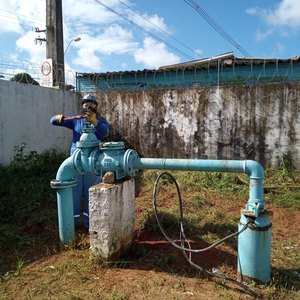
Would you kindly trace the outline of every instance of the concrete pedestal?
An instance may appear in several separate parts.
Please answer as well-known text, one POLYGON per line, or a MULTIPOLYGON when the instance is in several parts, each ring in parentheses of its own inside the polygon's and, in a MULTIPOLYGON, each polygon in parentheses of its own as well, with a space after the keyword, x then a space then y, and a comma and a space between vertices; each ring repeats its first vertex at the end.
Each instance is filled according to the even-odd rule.
POLYGON ((93 255, 106 260, 113 260, 117 259, 125 253, 131 245, 134 237, 135 217, 135 180, 132 178, 119 183, 108 184, 102 183, 91 187, 89 191, 89 209, 90 223, 89 227, 90 239, 90 248, 93 255))

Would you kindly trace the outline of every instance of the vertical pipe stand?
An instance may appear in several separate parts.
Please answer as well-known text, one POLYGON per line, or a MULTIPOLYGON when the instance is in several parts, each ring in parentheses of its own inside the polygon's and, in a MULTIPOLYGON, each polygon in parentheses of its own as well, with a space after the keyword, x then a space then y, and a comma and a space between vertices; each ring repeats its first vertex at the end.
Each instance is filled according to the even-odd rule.
POLYGON ((77 185, 77 182, 74 178, 69 180, 51 180, 51 187, 57 190, 57 200, 58 214, 59 232, 59 236, 61 241, 66 244, 73 241, 75 237, 74 213, 73 208, 73 187, 77 185))
POLYGON ((253 219, 253 223, 249 224, 247 229, 238 236, 238 272, 237 276, 238 280, 247 282, 252 280, 267 283, 270 279, 271 234, 271 224, 269 218, 271 211, 265 211, 259 214, 258 217, 254 217, 249 211, 242 210, 240 222, 238 227, 240 231, 244 227, 247 221, 247 217, 253 219))

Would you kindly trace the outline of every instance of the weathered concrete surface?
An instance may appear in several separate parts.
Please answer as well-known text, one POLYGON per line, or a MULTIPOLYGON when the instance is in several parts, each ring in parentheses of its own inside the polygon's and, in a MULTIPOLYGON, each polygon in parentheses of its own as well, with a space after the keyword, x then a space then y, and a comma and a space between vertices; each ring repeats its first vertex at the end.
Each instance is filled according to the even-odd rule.
POLYGON ((132 243, 134 236, 135 214, 135 188, 134 179, 130 179, 119 183, 109 184, 101 183, 90 188, 89 193, 89 204, 90 226, 89 230, 90 234, 90 248, 93 255, 100 258, 107 260, 117 259, 125 253, 132 243))
POLYGON ((253 159, 259 161, 264 167, 281 165, 283 159, 288 157, 296 167, 300 168, 300 83, 293 84, 271 84, 247 86, 237 86, 174 90, 160 90, 133 92, 120 92, 100 93, 101 105, 112 128, 111 137, 115 140, 125 140, 129 146, 134 147, 143 157, 162 157, 226 159, 253 159))
POLYGON ((72 136, 72 131, 65 128, 51 126, 50 121, 51 116, 57 114, 62 114, 69 115, 78 113, 80 106, 79 96, 75 93, 15 82, 0 80, 0 142, 1 146, 0 157, 0 164, 7 165, 15 155, 14 149, 21 146, 22 142, 26 144, 25 153, 32 151, 40 153, 51 148, 54 148, 65 152, 69 152, 72 136))
MULTIPOLYGON (((296 167, 300 169, 300 83, 286 84, 265 84, 249 86, 236 86, 171 90, 154 90, 134 92, 117 92, 103 93, 99 91, 97 95, 100 113, 109 121, 111 134, 107 140, 112 141, 125 140, 129 146, 136 149, 143 157, 234 159, 254 159, 266 166, 278 166, 284 158, 290 158, 296 167)), ((68 152, 72 132, 64 128, 51 126, 49 120, 51 116, 58 113, 69 114, 77 114, 79 110, 79 94, 31 85, 0 80, 0 139, 1 145, 0 164, 8 164, 14 155, 14 148, 26 143, 26 150, 39 152, 54 147, 68 152)))

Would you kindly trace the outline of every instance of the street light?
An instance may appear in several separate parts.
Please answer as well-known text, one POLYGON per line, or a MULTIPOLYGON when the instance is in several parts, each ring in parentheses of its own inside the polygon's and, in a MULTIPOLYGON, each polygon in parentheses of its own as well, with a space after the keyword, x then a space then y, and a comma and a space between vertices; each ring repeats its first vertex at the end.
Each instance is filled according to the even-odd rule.
POLYGON ((65 52, 64 53, 64 57, 70 45, 73 41, 76 42, 80 41, 82 39, 80 37, 76 37, 78 38, 71 39, 66 48, 65 52))
MULTIPOLYGON (((80 37, 76 37, 76 38, 71 39, 68 44, 65 51, 64 52, 64 57, 65 57, 67 50, 68 52, 69 46, 70 46, 72 42, 78 42, 82 39, 80 37)), ((65 71, 65 66, 63 72, 65 73, 63 74, 64 78, 64 84, 66 83, 66 79, 65 76, 66 78, 65 74, 66 76, 65 71)))

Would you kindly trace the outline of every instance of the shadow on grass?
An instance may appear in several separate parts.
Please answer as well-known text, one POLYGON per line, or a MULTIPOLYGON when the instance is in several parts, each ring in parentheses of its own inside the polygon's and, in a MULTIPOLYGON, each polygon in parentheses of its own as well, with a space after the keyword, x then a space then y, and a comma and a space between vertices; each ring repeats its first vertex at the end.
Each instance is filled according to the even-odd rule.
MULTIPOLYGON (((184 256, 182 250, 177 249, 168 242, 162 234, 156 222, 154 215, 149 215, 144 224, 144 228, 136 233, 135 241, 127 254, 118 260, 103 265, 109 268, 121 268, 128 269, 145 270, 168 273, 188 277, 207 278, 207 276, 202 272, 190 265, 184 256)), ((2 277, 6 272, 16 272, 24 265, 31 263, 40 259, 44 259, 54 254, 57 254, 68 249, 59 242, 57 226, 43 228, 37 227, 31 227, 26 239, 25 230, 23 233, 23 241, 17 248, 15 243, 1 243, 0 247, 1 255, 1 273, 2 277)), ((222 244, 205 252, 192 254, 191 258, 194 263, 211 272, 214 269, 229 276, 234 279, 236 278, 237 258, 232 245, 237 242, 234 238, 232 243, 228 244, 223 249, 222 244)), ((199 233, 203 234, 209 232, 221 238, 235 231, 237 226, 227 224, 211 224, 207 223, 202 226, 196 226, 193 221, 185 223, 186 229, 189 234, 190 244, 193 249, 201 249, 210 245, 201 239, 199 233)), ((283 288, 289 291, 300 291, 299 282, 299 278, 300 270, 272 269, 272 275, 271 282, 266 285, 278 289, 283 288)), ((163 220, 162 224, 168 234, 173 240, 179 244, 178 218, 166 213, 161 213, 160 216, 163 220)), ((78 243, 83 241, 83 234, 86 242, 88 239, 88 234, 78 230, 76 236, 80 238, 75 242, 74 247, 78 249, 86 250, 90 247, 88 243, 84 243, 83 247, 78 243)), ((223 284, 231 289, 240 288, 223 282, 218 284, 223 284)))
MULTIPOLYGON (((173 274, 189 277, 208 278, 208 276, 203 272, 189 264, 184 255, 182 250, 176 248, 167 241, 161 232, 156 222, 154 215, 149 215, 142 230, 138 231, 133 245, 127 254, 119 260, 114 262, 108 263, 110 267, 124 268, 129 269, 139 269, 160 272, 167 272, 173 274)), ((210 272, 216 270, 218 273, 225 274, 235 280, 237 269, 237 257, 235 249, 237 248, 237 238, 232 238, 227 240, 225 249, 221 244, 204 252, 192 254, 190 259, 202 268, 210 272)), ((191 235, 186 237, 190 240, 190 245, 192 249, 202 249, 211 245, 199 237, 199 233, 212 233, 220 239, 223 238, 237 230, 236 226, 229 224, 215 224, 207 223, 202 226, 195 226, 193 221, 185 223, 186 229, 191 235)), ((263 286, 290 291, 300 291, 300 270, 280 269, 272 269, 271 281, 263 286)), ((178 219, 170 214, 165 213, 161 213, 160 217, 163 221, 163 226, 167 234, 171 238, 180 246, 180 243, 178 223, 178 219)), ((232 287, 228 281, 221 282, 217 283, 228 287, 240 289, 239 286, 232 287)), ((253 282, 253 286, 258 285, 253 282)))
MULTIPOLYGON (((154 215, 148 215, 147 219, 144 223, 144 228, 137 232, 135 240, 132 247, 125 256, 116 261, 105 264, 109 267, 160 272, 164 272, 176 275, 190 278, 207 279, 216 279, 215 283, 228 289, 237 291, 242 294, 247 294, 258 299, 260 298, 258 294, 250 288, 236 281, 236 275, 237 257, 232 249, 226 250, 219 245, 204 252, 190 254, 186 252, 187 257, 197 266, 191 265, 185 256, 183 250, 177 248, 166 240, 156 222, 154 215), (219 278, 212 275, 216 272, 224 278, 219 278), (224 280, 226 275, 231 280, 224 280), (208 273, 211 273, 211 277, 208 273)), ((220 227, 206 223, 203 227, 195 226, 194 220, 185 223, 188 233, 197 233, 197 235, 192 234, 188 238, 190 242, 183 245, 187 248, 198 249, 206 248, 211 245, 198 237, 200 232, 207 230, 211 230, 214 234, 220 235, 229 234, 228 229, 232 233, 236 227, 229 224, 220 227)), ((168 213, 160 213, 160 218, 164 229, 169 238, 178 245, 181 245, 179 231, 178 218, 168 213)))
POLYGON ((57 218, 57 205, 55 193, 50 187, 50 180, 55 177, 56 172, 62 161, 66 158, 66 154, 60 152, 55 149, 51 149, 39 154, 33 150, 27 154, 26 148, 26 144, 22 143, 19 147, 15 147, 15 155, 9 166, 0 166, 0 260, 0 281, 6 273, 19 272, 22 267, 28 263, 51 254, 61 251, 58 239, 57 218))
POLYGON ((50 227, 44 227, 45 224, 31 223, 31 227, 25 226, 18 226, 17 229, 10 225, 3 226, 3 224, 0 224, 1 228, 0 249, 1 254, 0 263, 0 278, 11 273, 18 273, 22 267, 39 259, 61 252, 64 248, 59 241, 58 232, 58 228, 54 225, 50 227))
MULTIPOLYGON (((18 226, 18 231, 14 231, 13 227, 9 226, 5 229, 2 225, 2 233, 6 231, 6 234, 1 236, 0 243, 1 258, 0 263, 0 275, 2 276, 8 272, 15 272, 21 267, 37 260, 60 252, 67 249, 60 243, 58 235, 58 228, 53 219, 49 227, 45 223, 31 222, 25 226, 18 226)), ((182 250, 177 249, 165 240, 156 222, 154 215, 150 215, 144 224, 144 229, 138 232, 132 247, 125 258, 133 262, 133 265, 138 268, 141 267, 150 270, 166 271, 173 273, 194 275, 199 272, 190 266, 183 254, 182 250)), ((202 253, 196 253, 192 254, 192 261, 204 268, 210 270, 217 268, 221 265, 226 265, 231 269, 235 269, 237 260, 235 255, 223 250, 219 246, 202 253)), ((201 227, 194 225, 194 221, 186 224, 186 233, 190 241, 190 246, 194 249, 201 249, 210 245, 198 237, 202 234, 209 231, 221 238, 225 236, 228 232, 232 233, 236 228, 228 224, 224 226, 213 224, 206 224, 201 227)), ((162 213, 160 217, 167 234, 179 244, 179 233, 178 220, 170 214, 162 213)), ((77 235, 83 233, 77 231, 77 235)), ((235 243, 234 238, 232 243, 235 243)))
MULTIPOLYGON (((144 268, 181 274, 194 276, 200 272, 195 268, 190 266, 184 255, 182 250, 175 247, 168 242, 163 235, 159 227, 153 214, 151 214, 144 223, 144 228, 138 232, 133 246, 127 258, 131 260, 138 260, 144 268), (143 260, 148 263, 143 264, 143 260)), ((216 269, 228 267, 230 270, 235 269, 237 264, 237 258, 232 249, 229 251, 222 249, 222 246, 218 246, 203 252, 191 254, 191 260, 198 265, 211 272, 213 268, 216 269)), ((235 231, 237 228, 229 224, 224 225, 210 224, 206 224, 203 226, 195 225, 195 222, 187 220, 184 225, 186 233, 191 249, 202 249, 211 245, 201 239, 201 234, 206 233, 212 233, 220 239, 235 231)), ((162 212, 158 215, 165 233, 180 247, 180 230, 178 218, 170 214, 162 212)), ((185 242, 185 248, 190 247, 185 242)), ((236 243, 235 238, 232 243, 236 243)))
POLYGON ((300 292, 300 269, 291 269, 273 268, 271 274, 271 280, 270 285, 276 288, 284 288, 287 290, 292 291, 296 291, 300 292))

